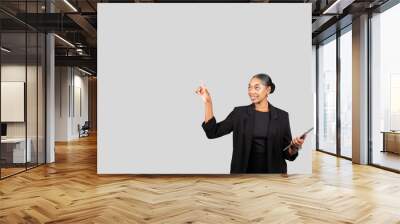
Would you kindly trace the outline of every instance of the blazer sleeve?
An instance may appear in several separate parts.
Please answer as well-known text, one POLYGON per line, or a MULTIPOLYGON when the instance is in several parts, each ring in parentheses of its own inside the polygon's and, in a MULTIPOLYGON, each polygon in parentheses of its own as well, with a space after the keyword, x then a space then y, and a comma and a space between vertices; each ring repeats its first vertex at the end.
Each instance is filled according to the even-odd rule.
MULTIPOLYGON (((285 119, 284 124, 285 122, 284 128, 284 132, 283 137, 284 147, 285 147, 291 143, 292 139, 290 124, 289 117, 288 113, 286 113, 285 119)), ((298 152, 292 155, 289 154, 289 150, 284 150, 282 154, 283 154, 283 158, 290 161, 294 161, 298 155, 298 152)))
POLYGON ((220 137, 225 135, 228 134, 233 131, 233 127, 234 119, 236 108, 234 108, 234 110, 227 116, 225 120, 222 121, 217 123, 215 117, 212 117, 206 124, 203 120, 202 127, 206 134, 207 138, 212 139, 220 137))

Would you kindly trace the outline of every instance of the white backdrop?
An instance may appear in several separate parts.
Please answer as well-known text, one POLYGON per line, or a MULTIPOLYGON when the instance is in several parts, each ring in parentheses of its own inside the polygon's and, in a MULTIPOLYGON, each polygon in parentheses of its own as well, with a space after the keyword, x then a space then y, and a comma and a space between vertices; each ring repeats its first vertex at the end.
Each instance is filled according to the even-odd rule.
MULTIPOLYGON (((202 80, 209 89, 213 99, 215 118, 219 121, 223 120, 235 106, 247 105, 251 103, 247 95, 247 87, 250 77, 257 73, 268 73, 277 86, 269 101, 275 106, 289 112, 293 137, 313 126, 313 87, 311 71, 311 4, 267 4, 261 3, 247 4, 194 4, 106 4, 98 4, 98 174, 216 174, 229 173, 232 150, 232 134, 215 139, 207 139, 201 125, 204 119, 204 106, 202 100, 194 92, 202 80)), ((288 162, 288 173, 311 173, 311 152, 314 145, 314 136, 309 136, 298 158, 293 162, 288 162)))

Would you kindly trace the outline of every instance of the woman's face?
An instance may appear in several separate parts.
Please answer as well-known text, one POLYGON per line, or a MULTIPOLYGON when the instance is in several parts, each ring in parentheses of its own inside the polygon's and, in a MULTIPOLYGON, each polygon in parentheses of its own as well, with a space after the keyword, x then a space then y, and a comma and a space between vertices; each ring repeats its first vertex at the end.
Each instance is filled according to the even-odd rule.
POLYGON ((252 78, 249 83, 248 88, 248 94, 250 98, 251 102, 256 104, 261 102, 262 101, 266 98, 267 98, 271 90, 271 87, 269 86, 265 86, 260 79, 256 78, 252 78))

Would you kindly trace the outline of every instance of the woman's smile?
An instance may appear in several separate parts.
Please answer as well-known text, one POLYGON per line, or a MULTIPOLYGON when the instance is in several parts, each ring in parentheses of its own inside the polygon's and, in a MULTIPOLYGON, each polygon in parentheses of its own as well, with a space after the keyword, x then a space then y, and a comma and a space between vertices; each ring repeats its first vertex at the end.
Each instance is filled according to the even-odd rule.
POLYGON ((250 96, 251 100, 253 101, 258 99, 258 96, 250 96))

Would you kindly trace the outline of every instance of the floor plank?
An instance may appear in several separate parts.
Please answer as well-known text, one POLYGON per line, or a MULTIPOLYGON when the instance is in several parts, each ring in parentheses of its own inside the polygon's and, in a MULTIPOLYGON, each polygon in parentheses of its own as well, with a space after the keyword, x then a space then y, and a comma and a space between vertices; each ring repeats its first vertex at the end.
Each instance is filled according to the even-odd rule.
POLYGON ((0 223, 400 223, 400 175, 373 167, 353 164, 349 161, 318 152, 313 153, 313 175, 291 175, 287 176, 277 175, 108 175, 100 176, 96 174, 96 138, 93 136, 68 143, 56 143, 56 163, 42 166, 0 181, 0 223))

